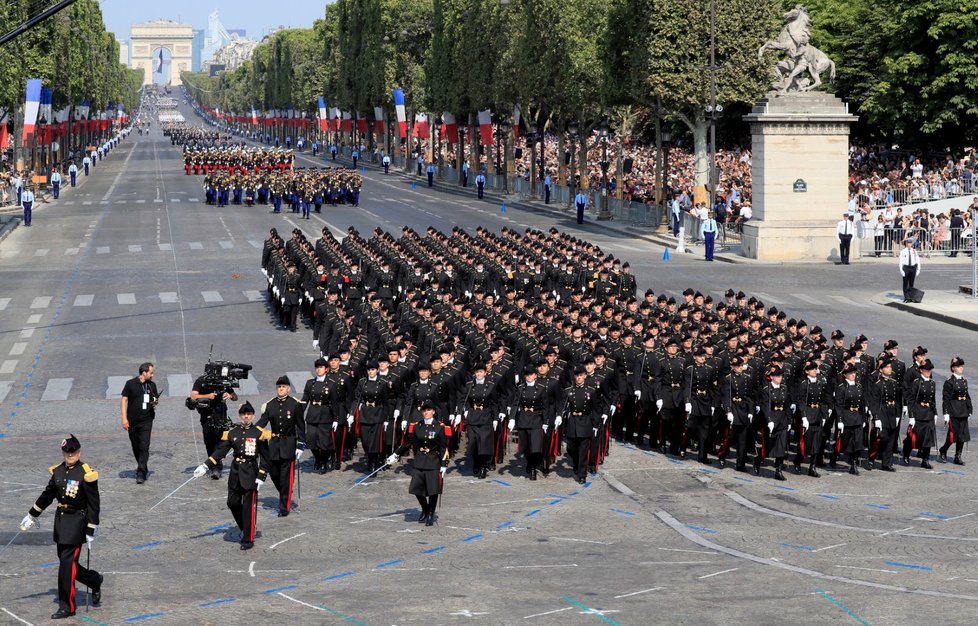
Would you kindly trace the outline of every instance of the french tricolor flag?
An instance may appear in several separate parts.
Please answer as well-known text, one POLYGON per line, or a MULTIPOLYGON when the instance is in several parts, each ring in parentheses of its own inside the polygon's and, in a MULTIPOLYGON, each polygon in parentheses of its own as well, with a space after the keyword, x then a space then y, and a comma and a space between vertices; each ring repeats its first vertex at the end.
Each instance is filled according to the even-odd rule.
POLYGON ((430 130, 428 115, 424 113, 416 113, 413 132, 414 137, 426 138, 429 136, 430 130))
POLYGON ((374 109, 374 132, 377 134, 384 134, 384 112, 383 107, 377 105, 374 109))
POLYGON ((393 96, 399 133, 399 137, 403 139, 407 137, 407 128, 405 102, 403 91, 399 89, 395 89, 393 92, 393 96))
POLYGON ((161 47, 160 49, 157 61, 157 67, 155 72, 161 74, 163 73, 164 63, 165 63, 163 50, 161 47))
POLYGON ((446 135, 450 144, 458 144, 458 129, 456 119, 453 113, 443 112, 442 116, 443 124, 442 133, 446 135))
POLYGON ((318 97, 319 123, 319 127, 321 131, 327 131, 328 113, 325 101, 323 97, 318 97))
POLYGON ((478 118, 480 137, 480 141, 482 145, 493 145, 493 137, 491 117, 491 110, 478 111, 478 118))
POLYGON ((26 87, 26 102, 21 143, 26 145, 29 141, 29 138, 34 134, 40 106, 42 84, 42 80, 38 79, 28 79, 26 87))
POLYGON ((257 125, 258 123, 258 115, 256 110, 253 105, 251 108, 251 121, 253 125, 257 125))

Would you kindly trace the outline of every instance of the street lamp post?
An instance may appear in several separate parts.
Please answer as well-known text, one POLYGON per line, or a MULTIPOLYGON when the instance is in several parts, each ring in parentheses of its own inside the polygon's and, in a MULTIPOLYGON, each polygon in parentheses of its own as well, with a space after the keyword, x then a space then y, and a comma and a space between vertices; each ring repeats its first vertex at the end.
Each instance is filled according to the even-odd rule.
POLYGON ((602 157, 601 164, 602 175, 601 204, 599 212, 597 216, 597 220, 611 220, 612 216, 609 210, 608 204, 609 200, 608 195, 608 188, 609 184, 608 171, 610 164, 608 156, 609 127, 607 121, 603 121, 600 127, 599 135, 602 146, 602 157))
POLYGON ((570 139, 571 146, 570 161, 570 176, 568 206, 574 207, 574 198, 576 194, 576 183, 575 160, 577 144, 576 141, 578 128, 576 123, 573 122, 568 125, 568 132, 570 139))

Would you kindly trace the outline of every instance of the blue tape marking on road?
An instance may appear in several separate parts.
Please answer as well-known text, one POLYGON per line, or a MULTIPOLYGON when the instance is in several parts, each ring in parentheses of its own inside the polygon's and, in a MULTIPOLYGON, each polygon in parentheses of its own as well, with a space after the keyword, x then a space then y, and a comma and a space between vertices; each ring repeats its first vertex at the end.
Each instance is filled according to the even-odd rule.
MULTIPOLYGON (((6 435, 4 433, 0 433, 0 439, 5 438, 6 435)), ((6 426, 9 427, 9 424, 6 426)))
POLYGON ((719 531, 691 524, 687 524, 687 527, 693 530, 710 534, 715 534, 719 531))
POLYGON ((890 507, 890 505, 882 505, 870 503, 864 503, 864 506, 881 510, 888 510, 890 507))
POLYGON ((563 599, 576 607, 581 609, 586 614, 594 615, 609 624, 615 626, 619 626, 618 622, 617 622, 597 611, 566 596, 562 596, 563 599))
POLYGON ((581 492, 577 491, 572 491, 574 492, 570 492, 567 497, 572 497, 577 495, 581 492))
POLYGON ((781 543, 782 546, 804 551, 811 552, 815 552, 815 548, 808 546, 785 543, 781 543))
POLYGON ((288 586, 277 587, 265 590, 264 593, 275 593, 287 590, 294 589, 298 587, 298 585, 286 585, 288 586))
POLYGON ((853 618, 863 626, 871 626, 868 622, 864 620, 846 606, 829 594, 821 589, 816 588, 816 592, 853 618))
POLYGON ((616 508, 610 508, 609 511, 628 516, 634 516, 635 514, 636 513, 616 508))
POLYGON ((210 532, 217 532, 231 527, 233 525, 230 523, 218 524, 220 525, 213 526, 207 529, 210 532))
POLYGON ((163 615, 163 613, 153 613, 151 614, 147 614, 131 617, 124 620, 126 622, 132 622, 159 617, 163 615))
POLYGON ((591 480, 586 482, 582 484, 583 489, 584 488, 589 488, 592 484, 591 480))
POLYGON ((350 616, 344 614, 336 610, 324 605, 320 604, 318 607, 330 613, 335 616, 340 618, 357 626, 366 626, 366 624, 350 616))
POLYGON ((559 504, 562 500, 562 498, 558 498, 547 503, 547 505, 554 505, 559 504))
POLYGON ((226 598, 213 601, 202 603, 197 606, 201 607, 207 607, 227 603, 232 602, 236 600, 236 598, 226 598))
POLYGON ((469 542, 473 541, 482 537, 483 536, 481 533, 466 538, 461 541, 465 542, 469 542))
POLYGON ((161 541, 155 541, 144 544, 138 545, 130 548, 130 550, 139 550, 148 548, 160 545, 164 542, 161 541))
POLYGON ((438 547, 431 548, 423 551, 424 554, 432 554, 440 551, 445 549, 445 546, 436 546, 438 547))
POLYGON ((52 563, 47 563, 41 564, 37 566, 38 568, 43 569, 54 567, 59 565, 59 562, 50 562, 52 563))
POLYGON ((335 492, 333 491, 328 491, 318 496, 318 499, 322 499, 326 498, 330 496, 335 492))
POLYGON ((536 509, 534 510, 529 512, 524 516, 526 517, 530 517, 535 515, 541 512, 541 509, 536 509))
POLYGON ((932 571, 931 567, 919 565, 905 563, 893 561, 885 561, 886 565, 894 566, 904 568, 919 570, 928 571, 932 571))
POLYGON ((391 561, 380 564, 375 567, 379 569, 391 566, 397 564, 401 563, 404 561, 401 559, 398 559, 391 561))
POLYGON ((829 495, 827 494, 815 494, 819 497, 830 500, 838 500, 840 499, 836 496, 829 495))
POLYGON ((921 512, 917 514, 920 516, 928 517, 936 519, 947 519, 947 517, 942 515, 937 514, 930 512, 921 512))
POLYGON ((349 571, 343 573, 326 577, 322 580, 326 581, 330 581, 339 579, 354 575, 355 572, 349 571))
POLYGON ((719 472, 714 470, 704 468, 700 468, 699 471, 704 473, 713 474, 719 474, 719 472))
POLYGON ((778 485, 772 485, 776 488, 787 491, 794 491, 797 489, 790 487, 778 485))
POLYGON ((507 521, 497 526, 496 529, 500 529, 508 527, 514 524, 514 522, 512 521, 507 521))
POLYGON ((950 474, 962 476, 963 476, 967 475, 963 472, 952 470, 945 469, 938 472, 938 473, 945 474, 950 474))
POLYGON ((510 487, 512 485, 509 483, 498 479, 494 479, 493 482, 497 483, 504 486, 510 487))
POLYGON ((673 464, 679 465, 683 465, 684 464, 682 461, 675 459, 673 459, 669 458, 668 461, 673 464))

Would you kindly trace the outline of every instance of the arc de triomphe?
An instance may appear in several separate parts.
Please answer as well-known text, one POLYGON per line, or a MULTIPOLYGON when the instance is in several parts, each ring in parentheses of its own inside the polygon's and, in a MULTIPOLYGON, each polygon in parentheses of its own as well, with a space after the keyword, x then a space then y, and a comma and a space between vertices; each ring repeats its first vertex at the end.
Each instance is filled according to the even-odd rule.
POLYGON ((179 23, 169 20, 158 20, 131 25, 131 68, 144 70, 144 85, 154 84, 154 74, 158 75, 160 50, 164 51, 163 81, 155 81, 176 86, 181 86, 180 73, 192 70, 192 48, 193 30, 192 25, 179 23))

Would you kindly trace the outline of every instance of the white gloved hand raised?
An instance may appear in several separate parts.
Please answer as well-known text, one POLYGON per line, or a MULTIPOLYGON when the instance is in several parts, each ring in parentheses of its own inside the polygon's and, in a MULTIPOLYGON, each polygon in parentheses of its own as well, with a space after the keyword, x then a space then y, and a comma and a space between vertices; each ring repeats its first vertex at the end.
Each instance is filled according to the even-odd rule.
POLYGON ((808 429, 809 427, 809 422, 807 418, 808 417, 803 417, 802 420, 802 425, 804 429, 808 429))
POLYGON ((255 482, 255 488, 256 492, 260 491, 260 489, 263 485, 265 481, 261 479, 256 479, 255 482))
POLYGON ((692 409, 692 404, 688 402, 686 403, 685 404, 685 412, 687 413, 691 413, 692 409))
POLYGON ((511 431, 515 429, 516 423, 515 419, 510 419, 508 423, 508 429, 511 431))
POLYGON ((20 530, 25 531, 32 528, 40 528, 38 518, 28 514, 23 519, 20 524, 20 530))
POLYGON ((193 471, 193 478, 199 478, 204 476, 208 469, 206 464, 201 464, 193 471))
POLYGON ((556 427, 560 427, 563 422, 563 418, 559 415, 555 417, 554 426, 556 427))

